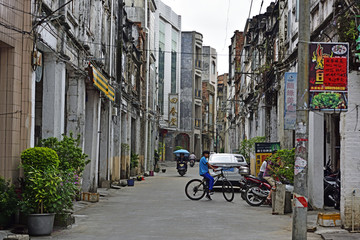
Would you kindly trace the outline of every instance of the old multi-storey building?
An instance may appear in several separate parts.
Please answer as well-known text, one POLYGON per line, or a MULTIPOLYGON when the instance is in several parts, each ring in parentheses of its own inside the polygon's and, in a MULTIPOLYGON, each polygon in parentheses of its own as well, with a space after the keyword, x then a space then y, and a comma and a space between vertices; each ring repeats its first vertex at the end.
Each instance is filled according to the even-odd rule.
POLYGON ((0 108, 0 176, 10 179, 15 180, 19 177, 20 173, 19 165, 20 161, 20 153, 25 149, 33 145, 33 127, 33 115, 32 104, 33 94, 32 90, 36 79, 31 77, 32 70, 41 64, 39 58, 31 58, 31 53, 33 50, 34 42, 31 36, 33 32, 32 33, 31 1, 9 0, 1 1, 0 10, 0 108))
POLYGON ((231 94, 231 101, 228 102, 228 114, 227 116, 231 127, 227 129, 228 135, 231 138, 229 151, 233 151, 237 149, 239 144, 239 137, 236 137, 241 133, 241 129, 244 128, 244 117, 240 113, 240 108, 241 102, 240 98, 241 84, 241 75, 243 71, 241 63, 241 53, 243 49, 244 43, 244 36, 243 32, 235 31, 233 36, 231 39, 231 44, 229 47, 229 89, 231 94))
MULTIPOLYGON (((140 115, 143 116, 143 121, 141 125, 136 125, 132 128, 130 128, 130 121, 136 121, 133 117, 137 115, 137 111, 132 111, 132 120, 125 114, 124 119, 128 124, 126 129, 131 129, 132 134, 135 135, 139 133, 139 128, 143 132, 142 136, 138 135, 139 139, 137 140, 131 139, 133 145, 141 144, 138 149, 130 148, 134 153, 140 151, 140 146, 145 148, 143 152, 144 160, 143 169, 148 170, 153 169, 154 165, 154 150, 158 148, 158 122, 159 117, 158 113, 157 94, 157 67, 155 34, 156 14, 157 6, 155 0, 125 0, 125 11, 126 9, 128 19, 139 24, 145 33, 145 48, 142 49, 144 54, 143 65, 139 71, 143 73, 144 80, 143 91, 144 89, 143 102, 144 102, 143 111, 140 115), (145 142, 141 143, 142 138, 145 142)), ((128 103, 135 104, 130 98, 128 103)), ((135 75, 132 79, 136 79, 135 75)))
POLYGON ((132 153, 139 155, 141 165, 131 173, 136 174, 151 170, 153 166, 152 161, 157 135, 156 104, 156 80, 155 53, 146 49, 154 49, 154 14, 156 6, 154 1, 144 1, 145 4, 124 9, 122 1, 85 1, 75 0, 66 4, 64 1, 44 0, 36 2, 32 5, 18 1, 1 3, 0 28, 1 64, 2 72, 9 73, 1 76, 1 91, 4 91, 0 114, 2 137, 1 146, 3 150, 0 154, 1 176, 14 179, 19 176, 20 152, 25 149, 37 145, 41 139, 52 137, 61 138, 63 134, 80 135, 80 145, 91 161, 87 166, 83 174, 83 190, 96 192, 98 186, 130 176, 130 157, 132 153), (134 10, 141 14, 136 18, 130 19, 129 15, 133 16, 134 10))
POLYGON ((229 131, 227 131, 229 127, 229 122, 227 116, 228 101, 227 101, 229 97, 228 92, 228 74, 226 73, 218 76, 217 85, 217 99, 216 103, 217 113, 216 120, 217 124, 216 135, 216 144, 218 152, 222 152, 229 153, 230 151, 229 137, 228 135, 229 131))
POLYGON ((155 25, 156 32, 155 37, 155 46, 158 62, 158 98, 159 120, 159 138, 159 147, 161 160, 172 160, 175 143, 175 138, 178 133, 180 125, 179 121, 180 117, 179 97, 180 93, 180 77, 181 37, 181 16, 177 15, 171 8, 163 3, 159 0, 156 1, 158 9, 156 12, 155 25))
POLYGON ((202 148, 201 145, 202 141, 201 139, 202 135, 201 131, 202 123, 202 70, 203 56, 202 49, 203 35, 197 32, 193 31, 191 32, 182 32, 181 46, 181 80, 180 89, 181 87, 180 96, 180 125, 179 134, 177 135, 175 140, 176 146, 181 146, 193 152, 200 157, 202 148))
POLYGON ((217 124, 216 120, 217 110, 216 106, 217 94, 217 54, 216 49, 209 46, 203 46, 203 55, 202 88, 202 147, 204 150, 215 151, 220 151, 216 147, 216 130, 217 132, 216 124, 217 124))
MULTIPOLYGON (((326 110, 317 110, 309 103, 305 106, 309 112, 308 182, 309 188, 309 202, 313 208, 323 208, 324 204, 323 193, 323 167, 328 161, 331 165, 333 170, 341 170, 341 214, 342 222, 345 227, 351 227, 351 214, 355 217, 355 222, 358 226, 360 214, 358 210, 351 207, 359 204, 360 196, 355 185, 357 180, 355 155, 360 142, 355 140, 359 138, 357 110, 360 100, 358 92, 360 87, 358 79, 358 61, 355 54, 355 40, 358 36, 349 37, 346 32, 353 31, 356 26, 355 15, 359 13, 360 7, 356 2, 329 0, 312 0, 310 6, 311 37, 309 63, 318 66, 316 74, 318 80, 323 70, 322 65, 324 58, 345 57, 348 51, 349 55, 347 59, 348 67, 345 90, 339 92, 338 96, 344 96, 341 106, 326 110), (336 49, 346 50, 341 52, 336 49)), ((291 1, 279 0, 269 6, 266 12, 249 19, 244 30, 244 47, 241 54, 241 79, 240 100, 243 105, 240 109, 240 113, 243 117, 243 126, 240 130, 240 140, 257 136, 266 136, 267 141, 279 141, 282 148, 295 148, 295 111, 293 99, 288 97, 296 91, 289 88, 294 86, 288 84, 290 74, 296 77, 298 52, 297 47, 299 34, 298 29, 298 12, 299 2, 295 0, 291 1)), ((305 90, 296 90, 306 92, 310 90, 310 100, 317 94, 313 89, 319 88, 310 88, 305 90)), ((309 82, 309 84, 321 84, 309 82)))

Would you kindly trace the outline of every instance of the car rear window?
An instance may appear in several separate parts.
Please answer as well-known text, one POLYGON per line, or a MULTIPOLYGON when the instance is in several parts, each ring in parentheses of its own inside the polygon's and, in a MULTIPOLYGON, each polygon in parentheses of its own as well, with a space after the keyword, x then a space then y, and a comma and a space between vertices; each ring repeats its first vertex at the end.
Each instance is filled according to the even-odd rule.
POLYGON ((212 157, 210 161, 215 162, 227 163, 231 163, 232 161, 232 160, 231 156, 227 155, 229 156, 216 156, 212 157))
POLYGON ((245 161, 243 157, 241 156, 235 156, 237 162, 244 162, 245 161))

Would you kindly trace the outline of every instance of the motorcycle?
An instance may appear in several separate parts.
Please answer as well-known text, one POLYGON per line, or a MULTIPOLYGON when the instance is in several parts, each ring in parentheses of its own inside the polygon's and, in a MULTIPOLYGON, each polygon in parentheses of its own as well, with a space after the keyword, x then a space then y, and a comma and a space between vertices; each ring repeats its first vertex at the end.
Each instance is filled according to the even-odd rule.
POLYGON ((246 198, 246 190, 251 186, 256 186, 260 184, 261 182, 262 181, 258 178, 252 175, 244 175, 242 180, 240 181, 239 182, 240 190, 242 199, 245 200, 246 198))
POLYGON ((180 176, 184 176, 186 174, 187 170, 187 161, 185 160, 178 160, 177 163, 177 170, 180 175, 180 176))
POLYGON ((335 209, 340 209, 340 188, 341 184, 340 177, 340 173, 338 172, 332 172, 330 166, 330 161, 329 161, 324 168, 324 205, 329 206, 334 206, 335 209))
POLYGON ((190 159, 189 163, 190 167, 194 167, 195 163, 195 159, 190 159))
POLYGON ((245 201, 251 206, 259 206, 263 204, 267 198, 269 194, 271 189, 271 185, 264 180, 256 179, 258 178, 254 178, 249 181, 252 181, 252 185, 248 186, 245 192, 245 201))

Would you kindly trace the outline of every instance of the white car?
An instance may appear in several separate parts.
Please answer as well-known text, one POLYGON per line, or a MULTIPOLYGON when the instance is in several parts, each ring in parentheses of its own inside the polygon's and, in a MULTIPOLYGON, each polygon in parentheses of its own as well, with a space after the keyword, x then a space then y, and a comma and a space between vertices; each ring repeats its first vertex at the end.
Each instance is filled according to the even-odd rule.
MULTIPOLYGON (((238 182, 244 177, 240 174, 248 174, 249 170, 248 164, 247 163, 244 157, 240 154, 219 153, 215 153, 210 155, 209 159, 209 163, 214 166, 221 167, 224 169, 224 173, 227 179, 235 185, 238 185, 238 182)), ((213 175, 216 174, 211 171, 209 172, 213 175)))

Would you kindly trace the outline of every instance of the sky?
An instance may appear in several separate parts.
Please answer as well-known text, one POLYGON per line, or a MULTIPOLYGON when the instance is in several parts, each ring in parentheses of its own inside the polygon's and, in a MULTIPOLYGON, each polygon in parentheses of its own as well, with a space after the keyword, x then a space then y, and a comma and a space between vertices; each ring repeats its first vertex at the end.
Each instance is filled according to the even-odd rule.
POLYGON ((253 1, 250 16, 258 15, 260 12, 263 13, 272 1, 270 0, 162 0, 166 5, 170 6, 175 13, 182 16, 182 31, 197 31, 203 35, 203 45, 215 48, 218 54, 218 71, 219 75, 228 72, 228 48, 235 30, 243 31, 245 26, 246 20, 248 18, 250 9, 251 1, 253 1), (262 1, 264 3, 260 9, 262 1))

